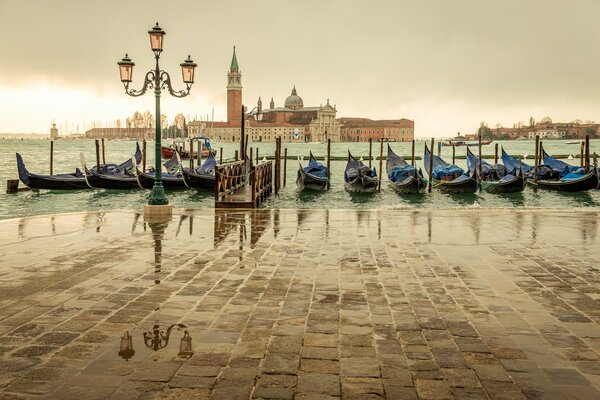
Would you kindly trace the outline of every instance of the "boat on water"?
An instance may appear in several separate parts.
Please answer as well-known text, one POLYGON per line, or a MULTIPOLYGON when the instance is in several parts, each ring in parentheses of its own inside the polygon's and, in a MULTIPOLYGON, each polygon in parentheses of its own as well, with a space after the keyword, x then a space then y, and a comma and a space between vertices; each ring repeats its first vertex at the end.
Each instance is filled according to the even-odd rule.
MULTIPOLYGON (((461 147, 465 146, 470 147, 475 147, 479 145, 479 141, 472 141, 454 140, 450 140, 446 142, 441 142, 442 147, 443 146, 450 147, 461 147)), ((492 143, 492 140, 481 141, 481 145, 488 145, 492 143)))
MULTIPOLYGON (((183 177, 181 161, 176 151, 169 161, 163 164, 164 170, 161 175, 162 183, 165 190, 172 190, 187 189, 188 187, 183 177)), ((138 185, 144 189, 152 189, 154 186, 155 178, 155 174, 154 170, 145 171, 141 171, 136 164, 135 168, 138 185)))
POLYGON ((100 171, 95 167, 88 169, 83 153, 80 156, 84 171, 84 177, 87 184, 90 188, 105 189, 114 189, 121 190, 140 189, 135 173, 133 170, 135 165, 140 163, 142 159, 142 154, 138 143, 136 141, 136 152, 131 158, 121 164, 117 165, 100 166, 100 171))
MULTIPOLYGON (((16 153, 17 166, 19 177, 23 184, 33 189, 62 190, 72 190, 87 189, 91 187, 86 180, 86 174, 77 167, 74 173, 70 173, 46 175, 30 173, 27 169, 21 155, 16 153)), ((100 170, 104 174, 108 174, 129 169, 133 166, 133 160, 129 159, 120 164, 100 164, 100 170)), ((141 150, 138 143, 136 143, 136 151, 134 156, 136 160, 141 161, 142 157, 141 150)), ((96 171, 96 165, 91 171, 96 171)))
POLYGON ((398 193, 409 194, 420 193, 426 186, 426 184, 421 169, 417 169, 414 165, 407 163, 403 157, 396 155, 388 143, 388 150, 386 160, 386 170, 390 184, 398 193))
MULTIPOLYGON (((191 151, 187 151, 184 149, 185 143, 184 141, 176 141, 170 146, 161 146, 161 157, 164 159, 169 159, 174 156, 175 152, 178 152, 181 159, 189 161, 190 157, 197 158, 199 154, 191 148, 191 151)), ((193 141, 200 141, 202 144, 202 149, 200 153, 202 158, 208 157, 209 154, 215 154, 215 150, 212 150, 211 145, 210 138, 203 136, 198 136, 190 139, 193 141)))
POLYGON ((367 193, 376 191, 378 184, 378 177, 375 168, 370 168, 354 158, 349 151, 348 154, 348 159, 344 174, 345 187, 347 191, 358 193, 367 193))
POLYGON ((182 175, 186 185, 191 188, 204 189, 213 189, 215 184, 215 171, 217 163, 213 153, 211 152, 202 164, 192 169, 188 168, 183 168, 182 175))
POLYGON ((528 181, 532 184, 543 189, 570 192, 584 191, 599 188, 599 182, 597 167, 595 164, 589 171, 585 171, 585 168, 578 166, 574 166, 552 157, 546 153, 540 143, 540 149, 542 156, 544 165, 553 171, 553 175, 558 177, 551 179, 538 179, 535 183, 532 178, 528 181))
POLYGON ((477 176, 479 173, 479 163, 481 163, 481 172, 480 183, 482 190, 492 193, 513 193, 523 191, 526 185, 526 180, 521 167, 509 173, 506 167, 502 164, 493 165, 484 160, 481 160, 476 156, 467 147, 467 158, 468 174, 471 176, 477 176))
POLYGON ((297 185, 301 190, 305 189, 319 191, 326 190, 328 185, 328 171, 326 166, 316 160, 316 159, 310 151, 309 161, 306 167, 303 167, 301 163, 299 163, 299 168, 296 181, 297 185))
POLYGON ((569 140, 564 143, 566 144, 578 144, 582 143, 582 140, 569 140))
POLYGON ((424 153, 424 164, 427 173, 431 175, 431 180, 434 188, 437 188, 441 191, 447 193, 475 193, 478 187, 477 180, 470 176, 461 168, 455 165, 448 163, 438 156, 432 154, 426 144, 425 146, 424 153), (433 165, 430 173, 430 161, 433 165))

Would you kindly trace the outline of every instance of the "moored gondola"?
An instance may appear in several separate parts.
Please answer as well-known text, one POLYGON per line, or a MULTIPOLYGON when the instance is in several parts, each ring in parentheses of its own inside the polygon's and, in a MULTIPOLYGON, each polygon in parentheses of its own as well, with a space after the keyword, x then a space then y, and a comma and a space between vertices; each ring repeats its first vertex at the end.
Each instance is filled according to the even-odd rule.
POLYGON ((554 179, 539 179, 536 181, 529 179, 529 183, 543 189, 568 192, 575 192, 584 191, 592 189, 597 189, 599 185, 597 166, 595 165, 587 172, 581 167, 570 165, 562 161, 556 159, 548 155, 540 144, 540 149, 542 153, 544 164, 551 169, 558 178, 554 179))
POLYGON ((362 193, 375 192, 378 186, 378 180, 375 168, 370 168, 362 163, 361 161, 357 160, 348 151, 348 161, 344 173, 345 186, 348 191, 358 193, 362 193))
POLYGON ((467 147, 467 156, 468 174, 472 176, 477 176, 479 172, 479 163, 482 163, 481 167, 482 174, 480 183, 482 190, 492 193, 511 193, 523 191, 526 185, 526 180, 522 172, 521 166, 514 174, 508 172, 505 166, 500 164, 492 165, 484 160, 481 160, 476 156, 467 147))
POLYGON ((85 173, 85 179, 87 184, 90 188, 105 189, 127 190, 140 188, 134 171, 132 171, 135 165, 142 161, 142 155, 138 143, 136 143, 136 151, 133 157, 118 165, 101 165, 99 172, 96 167, 88 169, 83 154, 80 155, 85 173))
MULTIPOLYGON (((75 172, 70 174, 55 174, 51 175, 33 174, 28 171, 20 154, 16 153, 17 167, 20 180, 27 186, 33 189, 62 190, 70 190, 87 189, 91 187, 88 183, 84 172, 76 168, 75 172)), ((110 174, 114 172, 132 168, 133 162, 129 159, 120 164, 100 164, 100 170, 105 174, 110 174)), ((138 142, 136 145, 136 151, 134 156, 137 162, 141 161, 142 155, 138 142)), ((93 167, 91 171, 96 171, 97 167, 93 167)))
POLYGON ((388 151, 386 161, 386 170, 391 185, 398 193, 411 194, 418 193, 423 190, 426 186, 421 169, 418 169, 411 164, 407 163, 403 157, 396 155, 388 143, 388 151))
POLYGON ((190 168, 184 168, 182 172, 183 178, 187 186, 191 188, 204 189, 213 189, 215 184, 215 169, 217 165, 217 161, 212 153, 210 153, 205 161, 200 165, 190 170, 190 168))
POLYGON ((318 162, 310 151, 308 166, 304 167, 300 163, 296 181, 297 185, 301 190, 304 189, 320 191, 326 190, 328 185, 328 173, 327 168, 322 163, 318 162))
POLYGON ((17 166, 19 178, 23 184, 32 189, 65 190, 69 190, 88 189, 89 187, 86 182, 84 174, 77 167, 74 173, 66 174, 62 174, 46 175, 31 173, 28 171, 20 154, 16 153, 17 166))
MULTIPOLYGON (((180 159, 177 152, 175 152, 169 161, 164 164, 165 170, 161 175, 162 180, 162 184, 165 190, 175 190, 186 189, 188 188, 181 172, 182 169, 180 159)), ((151 189, 154 187, 155 177, 155 172, 153 171, 145 172, 140 170, 136 164, 135 168, 137 180, 140 187, 146 189, 151 189)))
POLYGON ((477 181, 472 177, 466 174, 463 169, 455 165, 445 162, 440 156, 432 155, 426 144, 424 154, 424 164, 427 173, 430 173, 430 165, 431 157, 433 157, 432 162, 431 180, 434 188, 437 188, 441 191, 447 193, 475 193, 478 187, 477 181))

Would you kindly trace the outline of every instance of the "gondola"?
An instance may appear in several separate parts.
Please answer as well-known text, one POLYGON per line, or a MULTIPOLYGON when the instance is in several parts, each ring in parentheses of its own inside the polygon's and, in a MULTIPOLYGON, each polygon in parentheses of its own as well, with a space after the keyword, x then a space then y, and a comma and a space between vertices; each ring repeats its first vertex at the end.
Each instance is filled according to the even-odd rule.
MULTIPOLYGON (((165 190, 172 190, 187 189, 188 187, 181 172, 182 169, 180 159, 176 151, 171 158, 163 165, 166 172, 161 173, 162 184, 165 190)), ((151 189, 154 187, 155 177, 154 171, 145 172, 140 170, 136 164, 135 168, 137 180, 140 187, 144 189, 151 189)))
MULTIPOLYGON (((169 159, 174 156, 178 151, 180 159, 188 160, 190 157, 197 158, 197 152, 193 151, 194 150, 188 151, 183 150, 183 146, 178 146, 177 142, 169 147, 165 146, 161 146, 161 157, 164 159, 169 159)), ((198 141, 203 140, 204 142, 200 153, 202 158, 206 157, 210 154, 216 154, 216 152, 211 149, 211 145, 210 138, 203 136, 199 136, 191 138, 192 141, 196 140, 198 141)), ((185 142, 178 142, 182 144, 185 142)))
POLYGON ((450 164, 444 161, 441 157, 432 155, 426 144, 425 146, 424 155, 424 161, 426 172, 430 173, 433 186, 445 193, 475 193, 478 187, 477 181, 472 177, 466 174, 463 169, 455 165, 450 164), (430 157, 433 157, 433 168, 431 174, 429 168, 430 166, 430 157))
POLYGON ((378 180, 375 168, 369 168, 360 161, 355 159, 348 151, 348 161, 344 173, 345 186, 348 191, 359 193, 374 192, 378 186, 378 180))
POLYGON ((90 188, 105 189, 115 189, 119 190, 140 189, 135 172, 131 171, 142 159, 142 155, 138 143, 136 143, 136 153, 132 158, 118 165, 100 165, 100 171, 98 172, 96 167, 88 169, 83 155, 81 153, 81 161, 83 165, 85 173, 85 179, 87 184, 90 188))
POLYGON ((326 190, 328 183, 328 170, 323 164, 317 161, 311 151, 310 153, 308 166, 304 167, 300 163, 296 181, 297 185, 301 190, 306 189, 320 191, 326 190))
POLYGON ((388 143, 388 149, 386 161, 386 171, 392 187, 399 193, 411 194, 418 193, 426 187, 421 169, 417 170, 415 166, 407 163, 403 157, 396 155, 388 143))
POLYGON ((558 174, 559 179, 539 179, 535 183, 532 178, 528 181, 532 184, 543 189, 568 192, 573 192, 584 191, 592 189, 597 189, 599 185, 599 180, 596 166, 586 173, 584 168, 570 165, 562 161, 555 159, 547 154, 540 145, 544 164, 549 167, 558 174))
POLYGON ((468 174, 475 177, 479 172, 479 162, 482 162, 482 175, 480 184, 483 190, 492 193, 513 193, 523 191, 526 185, 526 179, 522 172, 522 168, 520 168, 513 174, 507 172, 507 168, 501 164, 493 165, 484 160, 481 160, 476 156, 467 147, 467 156, 468 174))
POLYGON ((188 187, 192 188, 209 189, 213 189, 215 184, 215 170, 217 165, 217 161, 212 153, 210 153, 205 161, 201 165, 190 170, 190 168, 183 168, 182 174, 185 182, 188 187))
MULTIPOLYGON (((77 168, 74 173, 66 174, 43 175, 30 173, 25 166, 24 162, 20 154, 16 153, 17 166, 20 180, 27 186, 33 189, 64 190, 71 190, 86 189, 90 188, 82 171, 77 168)), ((107 173, 121 169, 131 168, 132 160, 130 159, 120 164, 101 164, 100 169, 107 173)), ((136 159, 141 161, 142 154, 138 144, 136 142, 136 151, 135 155, 136 159)), ((95 171, 96 167, 91 170, 95 171)))
POLYGON ((30 173, 25 166, 22 156, 18 153, 16 153, 17 166, 19 177, 22 183, 32 189, 69 190, 88 189, 84 174, 77 167, 74 173, 70 173, 49 175, 45 175, 30 173))

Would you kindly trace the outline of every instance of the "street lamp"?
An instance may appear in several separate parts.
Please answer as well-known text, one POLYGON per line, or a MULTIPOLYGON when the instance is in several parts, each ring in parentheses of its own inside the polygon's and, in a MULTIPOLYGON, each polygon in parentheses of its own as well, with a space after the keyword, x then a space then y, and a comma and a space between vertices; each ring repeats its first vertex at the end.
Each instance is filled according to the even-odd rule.
POLYGON ((168 205, 168 201, 166 197, 162 183, 161 158, 161 137, 160 114, 160 101, 161 89, 167 89, 172 96, 180 98, 184 97, 190 94, 191 87, 194 82, 194 73, 196 65, 190 57, 190 56, 181 64, 183 81, 186 85, 186 90, 175 91, 172 87, 171 83, 170 76, 166 71, 160 69, 159 64, 160 53, 163 51, 163 45, 165 32, 156 22, 156 26, 149 30, 151 48, 155 56, 155 68, 146 73, 143 87, 139 90, 129 89, 129 85, 132 81, 133 71, 134 64, 127 54, 118 64, 120 73, 120 78, 125 88, 126 94, 135 97, 143 95, 149 88, 154 89, 155 101, 155 181, 148 205, 168 205))

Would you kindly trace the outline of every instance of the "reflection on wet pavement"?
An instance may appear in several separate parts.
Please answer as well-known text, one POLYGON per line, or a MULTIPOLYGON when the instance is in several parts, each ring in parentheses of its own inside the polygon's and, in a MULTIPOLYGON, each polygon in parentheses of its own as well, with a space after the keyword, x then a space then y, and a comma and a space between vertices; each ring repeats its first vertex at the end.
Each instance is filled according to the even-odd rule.
POLYGON ((530 399, 600 399, 600 254, 597 211, 533 210, 280 210, 226 211, 207 209, 181 212, 168 222, 154 223, 133 212, 81 213, 0 221, 0 398, 105 399, 247 398, 530 399))

